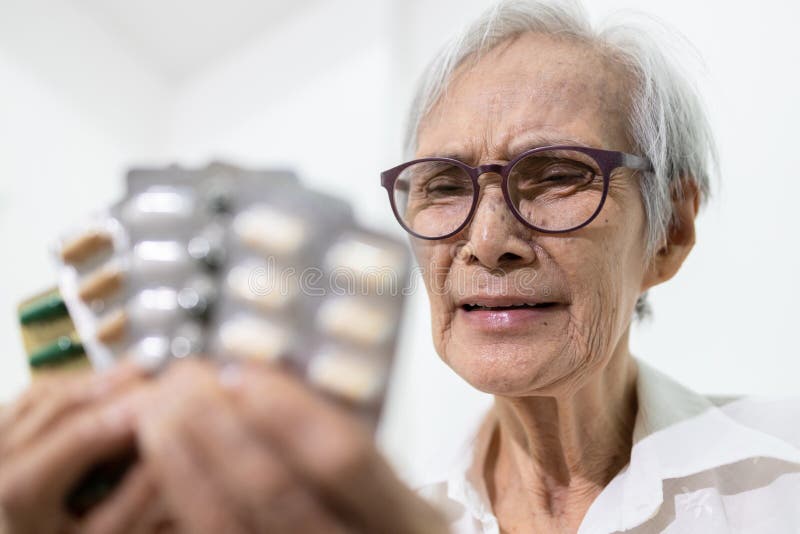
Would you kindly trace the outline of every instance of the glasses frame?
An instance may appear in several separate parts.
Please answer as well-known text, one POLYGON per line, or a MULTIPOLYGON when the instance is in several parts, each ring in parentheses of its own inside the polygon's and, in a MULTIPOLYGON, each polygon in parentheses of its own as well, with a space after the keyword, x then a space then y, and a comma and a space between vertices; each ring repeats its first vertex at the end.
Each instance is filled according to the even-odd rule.
POLYGON ((473 167, 453 158, 441 157, 433 157, 417 159, 406 162, 381 173, 381 186, 386 189, 393 212, 400 225, 412 236, 426 240, 438 240, 447 239, 460 233, 471 221, 477 208, 480 195, 480 185, 478 181, 483 174, 490 173, 500 174, 502 180, 501 187, 505 201, 516 218, 527 227, 542 233, 558 234, 576 231, 590 224, 600 213, 605 203, 608 193, 610 177, 613 171, 619 168, 627 168, 640 171, 651 172, 654 168, 647 158, 623 152, 580 146, 555 145, 538 147, 521 153, 506 164, 489 164, 473 167), (601 200, 595 212, 582 224, 563 230, 549 230, 537 227, 526 220, 512 203, 507 181, 513 167, 523 159, 537 153, 555 150, 567 150, 588 155, 598 164, 603 177, 603 190, 601 200), (430 237, 418 234, 409 228, 404 222, 398 211, 393 192, 396 182, 403 170, 415 164, 425 162, 442 162, 451 164, 461 169, 469 175, 473 183, 473 198, 471 207, 463 223, 450 233, 439 237, 430 237))

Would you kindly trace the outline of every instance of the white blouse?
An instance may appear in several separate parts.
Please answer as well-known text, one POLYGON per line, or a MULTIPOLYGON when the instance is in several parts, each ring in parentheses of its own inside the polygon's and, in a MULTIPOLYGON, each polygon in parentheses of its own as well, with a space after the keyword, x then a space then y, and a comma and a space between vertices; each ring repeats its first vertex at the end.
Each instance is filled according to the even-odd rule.
MULTIPOLYGON (((800 534, 800 397, 778 399, 760 398, 717 398, 698 395, 638 359, 637 391, 639 408, 635 423, 630 461, 593 501, 581 524, 577 534, 643 533, 762 534, 800 534)), ((445 469, 417 490, 447 514, 454 534, 496 534, 500 531, 489 501, 483 479, 470 471, 473 458, 486 444, 477 442, 477 428, 471 431, 459 455, 439 463, 445 469)))

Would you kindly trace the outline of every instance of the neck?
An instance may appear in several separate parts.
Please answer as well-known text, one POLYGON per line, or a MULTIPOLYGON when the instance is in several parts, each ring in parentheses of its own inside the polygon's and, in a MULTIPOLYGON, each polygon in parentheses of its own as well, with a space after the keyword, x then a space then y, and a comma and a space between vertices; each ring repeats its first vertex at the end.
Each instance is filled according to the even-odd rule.
POLYGON ((575 532, 594 499, 610 481, 628 462, 632 445, 632 433, 637 410, 636 391, 636 366, 624 342, 604 368, 598 371, 577 389, 561 395, 517 397, 496 397, 493 413, 495 425, 486 428, 493 433, 485 456, 484 473, 488 492, 497 516, 504 528, 519 524, 530 526, 537 525, 547 532, 575 532))

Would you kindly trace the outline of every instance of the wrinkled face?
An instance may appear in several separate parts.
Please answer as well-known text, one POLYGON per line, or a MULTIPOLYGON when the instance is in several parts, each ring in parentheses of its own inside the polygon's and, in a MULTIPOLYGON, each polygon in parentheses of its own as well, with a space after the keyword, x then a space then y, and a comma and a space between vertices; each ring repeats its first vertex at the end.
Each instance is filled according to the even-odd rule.
MULTIPOLYGON (((646 288, 645 219, 636 173, 620 168, 612 174, 607 200, 600 215, 587 227, 565 234, 543 234, 527 228, 513 216, 503 198, 500 175, 488 173, 480 177, 481 197, 471 223, 456 237, 438 241, 413 240, 414 248, 424 274, 431 305, 433 337, 438 354, 456 372, 476 388, 494 394, 516 396, 569 391, 579 387, 592 374, 602 369, 616 350, 627 350, 627 330, 637 297, 646 288)), ((627 81, 621 68, 583 44, 536 34, 527 34, 502 44, 476 61, 464 63, 452 79, 445 95, 419 125, 417 157, 449 155, 471 165, 506 163, 525 150, 542 145, 567 144, 634 152, 626 133, 627 81)))

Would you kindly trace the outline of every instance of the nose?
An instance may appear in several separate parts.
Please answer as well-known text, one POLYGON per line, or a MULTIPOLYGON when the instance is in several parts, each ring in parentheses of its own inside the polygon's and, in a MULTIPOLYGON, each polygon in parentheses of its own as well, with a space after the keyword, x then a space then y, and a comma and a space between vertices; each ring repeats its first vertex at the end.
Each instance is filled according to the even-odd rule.
POLYGON ((480 198, 474 214, 467 230, 467 243, 463 251, 465 260, 479 263, 491 270, 507 269, 529 265, 535 261, 536 255, 530 239, 531 231, 517 220, 506 203, 499 183, 494 182, 482 184, 480 198))

